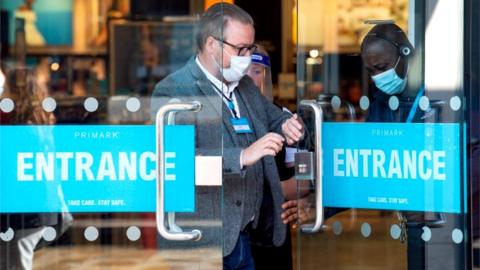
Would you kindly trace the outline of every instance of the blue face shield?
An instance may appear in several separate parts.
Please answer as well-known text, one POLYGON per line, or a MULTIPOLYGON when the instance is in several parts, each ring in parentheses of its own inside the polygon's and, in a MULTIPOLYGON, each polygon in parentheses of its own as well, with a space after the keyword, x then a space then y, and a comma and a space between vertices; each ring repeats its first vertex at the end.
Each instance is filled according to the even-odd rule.
POLYGON ((405 88, 407 80, 406 81, 407 76, 403 79, 399 77, 395 70, 400 60, 400 55, 394 67, 388 70, 376 75, 371 77, 375 84, 378 89, 389 95, 393 95, 401 93, 405 88))

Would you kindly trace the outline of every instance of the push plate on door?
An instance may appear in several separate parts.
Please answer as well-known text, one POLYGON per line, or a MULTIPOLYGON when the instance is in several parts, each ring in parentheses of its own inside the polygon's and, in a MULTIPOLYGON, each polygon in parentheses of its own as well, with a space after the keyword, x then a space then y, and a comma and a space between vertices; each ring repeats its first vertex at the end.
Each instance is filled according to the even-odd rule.
POLYGON ((297 180, 314 180, 314 154, 313 152, 298 152, 296 153, 295 154, 295 176, 297 180))

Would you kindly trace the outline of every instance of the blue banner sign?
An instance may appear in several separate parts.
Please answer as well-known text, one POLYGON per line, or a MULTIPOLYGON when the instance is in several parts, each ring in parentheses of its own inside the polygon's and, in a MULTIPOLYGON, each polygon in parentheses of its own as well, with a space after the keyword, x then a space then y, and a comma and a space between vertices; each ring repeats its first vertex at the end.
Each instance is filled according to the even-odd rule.
POLYGON ((460 144, 459 124, 451 123, 424 124, 414 123, 324 123, 323 130, 323 191, 324 205, 330 207, 338 207, 401 210, 461 213, 460 185, 461 181, 460 159, 461 155, 460 144))
MULTIPOLYGON (((155 130, 154 126, 103 125, 91 126, 1 126, 0 169, 1 180, 0 185, 0 213, 31 212, 56 212, 60 211, 81 212, 154 212, 156 208, 156 181, 155 130)), ((195 158, 194 135, 194 126, 186 125, 178 125, 165 127, 165 210, 169 212, 193 212, 195 207, 194 196, 194 162, 195 158)))

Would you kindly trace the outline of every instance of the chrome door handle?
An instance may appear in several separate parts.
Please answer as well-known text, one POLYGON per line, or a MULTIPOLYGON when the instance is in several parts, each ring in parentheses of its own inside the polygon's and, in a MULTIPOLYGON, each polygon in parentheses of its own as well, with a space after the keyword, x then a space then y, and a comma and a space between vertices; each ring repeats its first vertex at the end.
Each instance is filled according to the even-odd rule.
POLYGON ((323 113, 321 106, 319 106, 315 100, 303 100, 299 102, 301 106, 309 107, 313 110, 315 117, 315 169, 315 190, 316 212, 315 222, 311 224, 305 224, 301 226, 301 231, 305 233, 315 233, 321 230, 324 220, 324 214, 322 190, 323 185, 322 176, 323 171, 322 142, 322 135, 323 113))
POLYGON ((157 192, 156 201, 156 222, 158 233, 167 240, 178 241, 199 240, 202 236, 202 232, 196 229, 184 232, 172 231, 165 227, 164 191, 165 170, 164 169, 165 158, 164 149, 164 133, 165 115, 170 112, 183 111, 191 111, 198 112, 202 106, 200 102, 194 101, 195 102, 183 103, 169 103, 159 108, 156 114, 156 155, 157 159, 156 166, 156 172, 157 176, 156 181, 156 188, 157 192))

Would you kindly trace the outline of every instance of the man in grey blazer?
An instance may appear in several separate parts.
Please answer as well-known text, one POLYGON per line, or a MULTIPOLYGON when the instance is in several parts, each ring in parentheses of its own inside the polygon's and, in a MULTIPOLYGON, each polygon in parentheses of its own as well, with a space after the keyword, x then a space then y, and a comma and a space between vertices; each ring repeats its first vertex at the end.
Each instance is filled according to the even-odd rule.
POLYGON ((248 76, 244 76, 250 63, 250 56, 255 48, 253 20, 250 15, 236 5, 220 3, 212 6, 201 16, 197 37, 197 55, 191 58, 185 66, 167 77, 156 86, 152 99, 152 112, 155 112, 168 98, 176 98, 182 101, 202 100, 204 107, 199 113, 177 115, 178 120, 196 124, 196 145, 206 153, 218 151, 218 142, 223 141, 223 207, 222 212, 224 269, 254 269, 250 248, 248 231, 258 223, 264 185, 268 185, 272 193, 275 217, 273 243, 279 245, 284 241, 286 228, 281 219, 281 205, 284 201, 274 157, 281 150, 284 143, 293 144, 303 137, 303 127, 297 116, 283 112, 264 97, 248 76), (222 122, 215 122, 214 114, 222 122), (214 132, 221 127, 222 133, 214 132))

